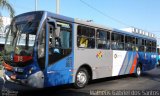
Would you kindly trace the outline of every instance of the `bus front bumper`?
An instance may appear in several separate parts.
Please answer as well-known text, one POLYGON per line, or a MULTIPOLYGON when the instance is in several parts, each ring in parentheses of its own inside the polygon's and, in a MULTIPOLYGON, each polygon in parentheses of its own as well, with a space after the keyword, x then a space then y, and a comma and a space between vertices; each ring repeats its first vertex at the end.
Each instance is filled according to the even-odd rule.
POLYGON ((44 76, 42 71, 39 71, 27 77, 27 79, 14 79, 14 77, 6 75, 7 74, 3 74, 4 81, 8 81, 11 82, 25 85, 37 88, 43 88, 44 86, 44 76))

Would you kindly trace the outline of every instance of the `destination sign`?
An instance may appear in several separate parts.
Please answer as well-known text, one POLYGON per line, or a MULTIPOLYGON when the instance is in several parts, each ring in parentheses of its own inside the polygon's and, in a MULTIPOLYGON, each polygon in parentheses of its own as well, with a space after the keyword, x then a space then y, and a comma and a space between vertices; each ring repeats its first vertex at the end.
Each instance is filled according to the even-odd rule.
POLYGON ((59 22, 57 22, 57 25, 61 25, 59 26, 66 28, 70 28, 70 24, 59 22))

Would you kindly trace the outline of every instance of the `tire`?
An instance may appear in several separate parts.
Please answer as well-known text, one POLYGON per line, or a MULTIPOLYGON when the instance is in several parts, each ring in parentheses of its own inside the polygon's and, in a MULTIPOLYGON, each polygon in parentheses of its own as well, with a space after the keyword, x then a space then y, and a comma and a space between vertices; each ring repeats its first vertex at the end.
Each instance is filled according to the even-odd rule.
POLYGON ((89 80, 88 71, 84 68, 80 68, 77 73, 75 79, 74 87, 78 89, 83 88, 87 85, 89 80))
POLYGON ((142 68, 139 64, 136 68, 135 76, 138 77, 140 77, 142 73, 142 68))

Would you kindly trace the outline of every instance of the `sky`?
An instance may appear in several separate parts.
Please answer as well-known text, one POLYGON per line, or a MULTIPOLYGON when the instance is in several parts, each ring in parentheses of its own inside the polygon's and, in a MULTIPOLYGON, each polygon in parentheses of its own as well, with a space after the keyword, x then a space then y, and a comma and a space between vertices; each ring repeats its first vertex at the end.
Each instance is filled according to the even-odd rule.
MULTIPOLYGON (((146 31, 149 32, 156 34, 157 37, 160 38, 160 0, 60 0, 60 14, 66 16, 74 18, 77 18, 85 20, 93 20, 93 22, 99 24, 114 28, 120 29, 132 26, 146 31)), ((16 13, 16 15, 30 11, 34 11, 35 9, 35 0, 9 0, 9 1, 15 9, 16 13)), ((38 10, 42 10, 49 11, 55 13, 56 11, 56 0, 37 0, 38 2, 38 10)), ((7 11, 3 9, 2 14, 2 15, 7 16, 8 16, 7 11)))

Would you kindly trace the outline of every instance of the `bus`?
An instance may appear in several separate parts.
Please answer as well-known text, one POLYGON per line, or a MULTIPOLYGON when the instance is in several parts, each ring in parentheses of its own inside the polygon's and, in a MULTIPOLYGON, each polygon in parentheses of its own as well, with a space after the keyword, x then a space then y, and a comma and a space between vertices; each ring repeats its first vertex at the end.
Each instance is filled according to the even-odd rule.
POLYGON ((19 16, 14 17, 8 30, 6 37, 4 52, 4 60, 3 64, 4 68, 4 76, 5 80, 35 87, 40 88, 56 86, 66 84, 73 84, 77 88, 81 88, 85 87, 90 80, 102 78, 127 74, 135 74, 137 77, 141 75, 142 72, 155 68, 156 64, 156 39, 150 36, 139 34, 131 33, 124 31, 96 24, 92 22, 88 22, 52 13, 45 11, 35 11, 17 15, 19 16))
POLYGON ((157 46, 157 63, 159 67, 160 65, 160 46, 157 46))

